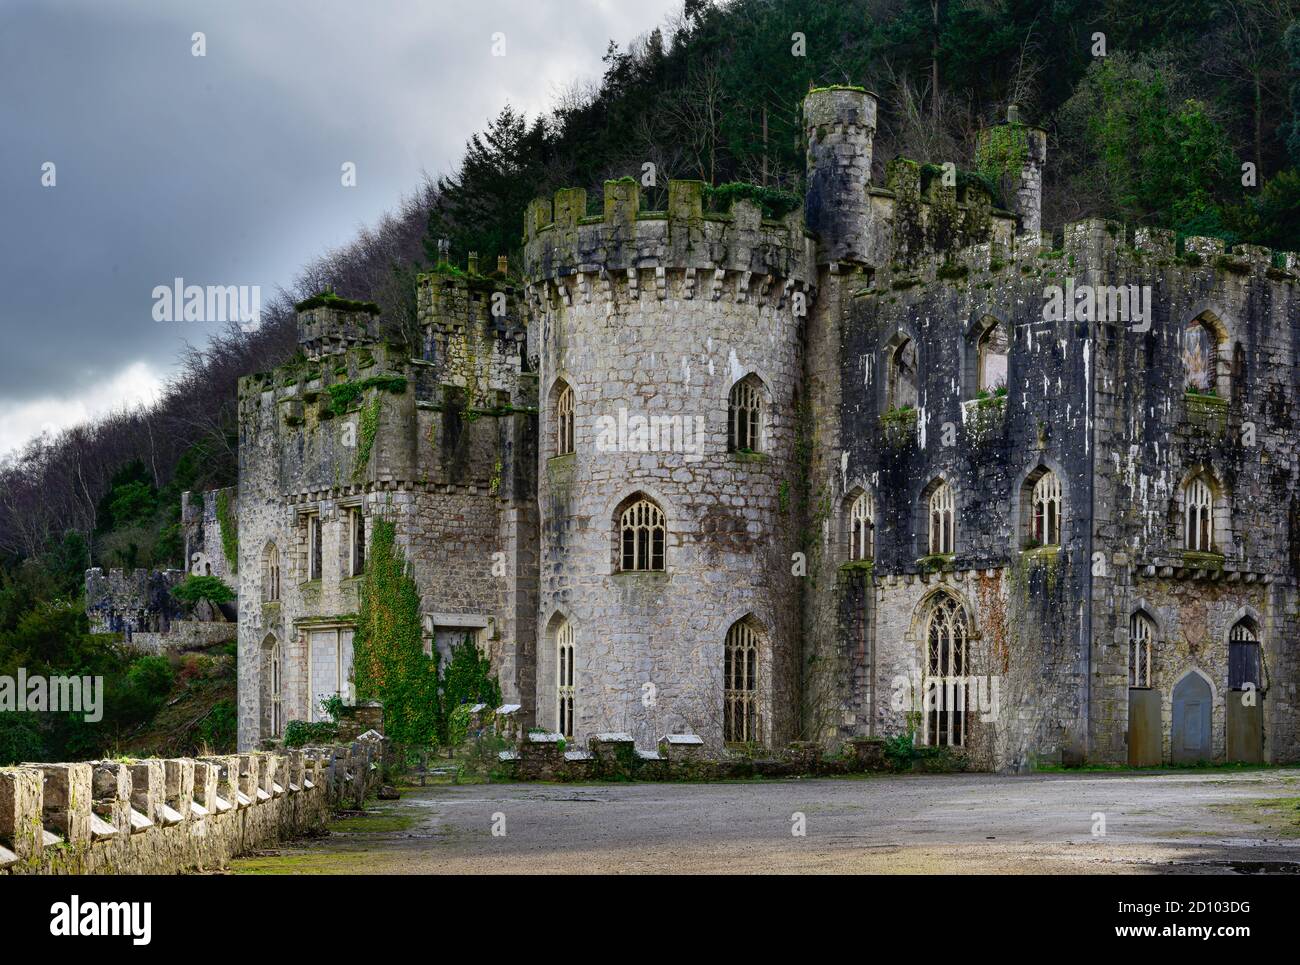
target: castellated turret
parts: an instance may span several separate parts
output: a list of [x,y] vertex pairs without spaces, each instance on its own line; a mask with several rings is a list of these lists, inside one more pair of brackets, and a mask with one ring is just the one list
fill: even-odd
[[976,158],[977,166],[999,181],[1003,193],[1017,220],[1018,233],[1036,234],[1041,228],[1042,175],[1046,160],[1046,133],[1043,129],[1022,123],[1018,106],[1012,104],[1007,111],[1007,122],[981,131],[977,143]]
[[871,228],[872,208],[869,196],[876,117],[876,98],[859,87],[829,87],[810,91],[804,100],[803,113],[807,147],[807,170],[806,219],[809,228],[819,239],[818,262],[871,262],[874,252]]
[[605,184],[602,216],[587,217],[586,191],[571,189],[528,206],[525,238],[530,350],[539,357],[540,533],[537,720],[581,740],[601,732],[629,732],[642,748],[673,731],[693,731],[709,742],[790,739],[797,714],[797,609],[785,605],[794,590],[800,465],[797,453],[801,328],[815,295],[814,249],[798,213],[768,221],[754,203],[739,199],[728,212],[706,212],[702,182],[670,181],[667,211],[641,211],[638,183],[625,179]]

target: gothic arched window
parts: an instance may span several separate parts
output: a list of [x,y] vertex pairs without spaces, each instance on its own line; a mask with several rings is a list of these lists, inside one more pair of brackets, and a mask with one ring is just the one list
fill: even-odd
[[1248,685],[1252,686],[1257,690],[1262,687],[1258,637],[1255,628],[1254,621],[1247,617],[1237,622],[1232,628],[1229,635],[1229,690],[1246,690]]
[[909,338],[905,338],[889,352],[887,358],[887,409],[896,409],[916,407],[918,395],[917,382],[917,354],[915,342]]
[[1144,613],[1138,612],[1132,615],[1130,619],[1128,673],[1129,688],[1150,688],[1152,684],[1152,651],[1155,634],[1155,625]]
[[574,422],[575,410],[575,397],[572,387],[565,383],[560,390],[557,397],[555,409],[556,427],[556,455],[565,455],[575,452]]
[[662,510],[652,501],[642,498],[630,505],[621,513],[619,521],[620,553],[620,570],[625,571],[648,571],[665,570],[666,523]]
[[978,391],[993,394],[999,389],[1006,389],[1008,376],[1009,343],[1005,327],[994,322],[985,329],[978,342]]
[[[925,739],[929,746],[962,746],[965,741],[967,726],[965,703],[965,680],[968,670],[968,647],[969,629],[965,609],[958,599],[941,593],[934,599],[925,622],[926,669],[925,699],[926,715]],[[962,689],[962,700],[955,699],[958,686]]]
[[726,636],[724,655],[724,741],[731,743],[751,742],[760,740],[757,679],[759,656],[759,635],[752,623],[743,619],[733,624]]
[[1201,552],[1213,552],[1213,518],[1214,500],[1213,489],[1205,476],[1197,476],[1187,483],[1184,493],[1184,515],[1185,547],[1188,551]]
[[762,406],[763,389],[756,376],[748,376],[734,384],[729,393],[728,418],[728,452],[761,452]]
[[565,620],[556,630],[556,650],[557,654],[556,671],[557,731],[570,740],[574,735],[576,691],[575,684],[575,638],[572,624]]
[[1060,480],[1053,471],[1045,471],[1033,485],[1030,502],[1031,516],[1031,539],[1041,546],[1059,546],[1061,541],[1061,508],[1062,504]]
[[955,499],[952,487],[945,482],[940,482],[929,496],[928,505],[928,551],[932,555],[953,553],[955,544]]
[[874,500],[868,492],[861,492],[851,501],[849,515],[849,559],[854,562],[874,559]]

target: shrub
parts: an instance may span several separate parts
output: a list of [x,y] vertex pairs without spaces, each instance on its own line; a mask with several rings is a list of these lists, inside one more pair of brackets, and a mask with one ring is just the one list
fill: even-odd
[[172,589],[172,595],[184,603],[195,604],[203,599],[216,605],[233,601],[236,596],[234,590],[218,577],[195,575],[191,574],[180,584]]

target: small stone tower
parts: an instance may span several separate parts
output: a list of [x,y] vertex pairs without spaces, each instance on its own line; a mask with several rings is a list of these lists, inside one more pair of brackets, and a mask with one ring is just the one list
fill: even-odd
[[[606,183],[602,217],[586,217],[586,191],[569,189],[529,205],[525,235],[526,276],[531,313],[530,350],[539,356],[541,568],[537,674],[537,723],[570,732],[579,741],[599,732],[629,732],[643,748],[669,732],[691,730],[715,746],[724,739],[790,739],[797,710],[797,612],[790,607],[792,531],[797,528],[795,399],[801,377],[800,329],[812,295],[812,247],[797,211],[778,221],[764,218],[757,204],[738,199],[727,212],[706,212],[702,182],[670,181],[668,211],[640,211],[639,185],[627,179]],[[725,703],[724,691],[739,691],[756,678],[755,690]],[[738,429],[730,400],[745,409]],[[723,715],[748,701],[729,724]]]
[[803,111],[807,146],[806,165],[808,180],[805,209],[808,227],[819,239],[817,263],[844,262],[868,263],[872,260],[870,183],[877,103],[874,95],[860,88],[848,87],[827,87],[810,91],[804,100]]
[[1017,229],[1020,234],[1040,232],[1041,226],[1042,176],[1046,158],[1046,133],[1043,129],[1027,125],[1021,122],[1019,108],[1013,104],[1008,107],[1006,123],[981,131],[977,142],[976,161],[978,169],[999,181],[1008,204],[1017,217]]

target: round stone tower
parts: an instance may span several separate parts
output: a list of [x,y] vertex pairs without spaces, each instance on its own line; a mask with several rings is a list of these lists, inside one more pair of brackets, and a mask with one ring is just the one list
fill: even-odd
[[877,104],[875,96],[859,87],[827,87],[809,91],[802,105],[807,146],[806,161],[807,182],[806,213],[808,227],[819,239],[818,263],[841,262],[871,263],[878,253],[873,246],[870,189]]
[[602,217],[586,217],[586,192],[574,188],[528,206],[524,254],[530,313],[530,351],[538,357],[540,554],[536,715],[538,724],[570,734],[581,743],[594,734],[627,732],[644,748],[671,732],[695,732],[716,748],[722,741],[782,741],[791,737],[798,717],[796,552],[802,483],[798,453],[801,328],[814,294],[813,252],[799,212],[768,221],[755,203],[738,199],[725,214],[704,211],[702,182],[671,181],[667,211],[642,212],[637,182],[626,179],[606,183]]

